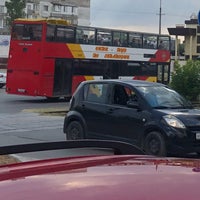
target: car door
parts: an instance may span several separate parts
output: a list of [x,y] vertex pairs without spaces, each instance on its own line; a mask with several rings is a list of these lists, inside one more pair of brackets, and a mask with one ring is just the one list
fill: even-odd
[[136,144],[138,144],[139,139],[142,135],[144,131],[144,127],[145,119],[147,112],[143,110],[138,107],[137,108],[133,106],[129,107],[126,103],[130,101],[135,101],[139,104],[143,103],[142,102],[142,101],[135,90],[133,88],[126,86],[118,84],[114,84],[112,87],[112,93],[110,101],[110,105],[107,111],[107,120],[109,124],[106,130],[110,137],[114,138],[118,140],[121,140],[129,142]]
[[107,83],[98,83],[95,82],[87,84],[84,87],[84,97],[81,107],[82,111],[81,112],[83,117],[84,117],[87,127],[87,137],[89,138],[91,137],[103,139],[105,134],[106,132],[107,134],[106,127],[108,126],[108,122],[106,116],[108,108],[108,104],[107,103],[109,95],[109,84]]

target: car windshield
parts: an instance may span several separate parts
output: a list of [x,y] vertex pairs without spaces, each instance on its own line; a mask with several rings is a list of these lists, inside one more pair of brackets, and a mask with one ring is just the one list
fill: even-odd
[[139,91],[145,99],[151,106],[151,107],[156,108],[162,109],[169,108],[175,109],[180,108],[191,108],[192,106],[189,101],[188,101],[172,89],[166,87],[156,86],[144,86],[140,87],[137,87]]

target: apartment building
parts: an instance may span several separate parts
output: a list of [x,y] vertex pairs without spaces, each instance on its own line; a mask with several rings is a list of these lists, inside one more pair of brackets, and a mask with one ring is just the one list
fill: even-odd
[[[62,18],[67,20],[71,23],[73,24],[84,25],[88,26],[90,23],[90,0],[26,0],[26,6],[25,11],[27,19],[28,18],[47,18],[51,17],[56,18]],[[5,5],[5,1],[7,0],[0,0],[0,35],[9,33],[8,27],[6,25],[6,21],[7,11]]]

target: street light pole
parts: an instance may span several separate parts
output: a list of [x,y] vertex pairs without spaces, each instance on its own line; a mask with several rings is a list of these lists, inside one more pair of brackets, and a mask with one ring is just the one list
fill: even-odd
[[161,33],[161,21],[162,11],[161,4],[161,0],[160,0],[160,4],[159,15],[159,36]]

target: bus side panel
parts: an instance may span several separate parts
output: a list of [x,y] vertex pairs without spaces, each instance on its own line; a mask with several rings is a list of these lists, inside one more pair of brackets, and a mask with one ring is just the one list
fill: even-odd
[[68,44],[63,43],[59,43],[51,42],[53,43],[47,42],[45,44],[44,55],[45,57],[58,58],[73,58],[73,56],[67,45]]

